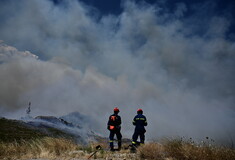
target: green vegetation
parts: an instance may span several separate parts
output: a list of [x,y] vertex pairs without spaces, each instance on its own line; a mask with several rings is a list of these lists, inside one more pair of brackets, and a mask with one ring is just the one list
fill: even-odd
[[11,120],[3,118],[0,118],[0,142],[11,142],[23,140],[29,140],[33,138],[38,138],[47,136],[46,135],[46,134],[32,128],[25,126],[27,125],[23,123],[25,122],[15,120]]
[[13,120],[2,118],[0,118],[0,142],[21,142],[21,140],[29,140],[38,138],[49,137],[61,138],[62,137],[68,139],[72,139],[75,137],[58,129],[46,126],[41,125],[43,126],[35,127],[30,125],[22,121],[17,120]]

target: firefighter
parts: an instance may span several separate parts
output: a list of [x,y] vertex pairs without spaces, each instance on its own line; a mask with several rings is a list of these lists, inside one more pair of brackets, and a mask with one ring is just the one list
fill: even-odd
[[143,115],[143,111],[142,109],[138,109],[137,111],[137,115],[134,117],[133,122],[134,127],[135,125],[135,130],[133,135],[132,138],[132,145],[136,146],[137,144],[138,135],[140,138],[140,144],[144,144],[145,139],[145,135],[146,129],[145,131],[145,126],[147,126],[147,121],[146,117]]
[[114,109],[114,114],[110,115],[108,122],[108,127],[107,127],[110,132],[109,138],[110,146],[110,150],[113,151],[114,151],[114,144],[113,144],[115,133],[118,141],[118,150],[122,149],[121,148],[122,142],[121,143],[122,136],[120,130],[121,132],[121,117],[118,115],[119,111],[119,110],[116,106]]

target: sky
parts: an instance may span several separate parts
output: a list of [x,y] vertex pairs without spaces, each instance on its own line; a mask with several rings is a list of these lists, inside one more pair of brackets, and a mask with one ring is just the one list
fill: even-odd
[[12,118],[19,118],[24,115],[30,100],[31,104],[31,112],[32,116],[43,115],[62,116],[76,111],[91,117],[97,122],[93,129],[104,135],[109,135],[106,126],[108,117],[113,111],[113,107],[119,107],[123,122],[122,131],[124,137],[131,138],[134,128],[131,123],[138,108],[142,108],[148,120],[146,139],[157,139],[165,137],[177,136],[191,137],[195,139],[201,139],[208,137],[224,143],[229,143],[235,139],[235,83],[235,45],[234,16],[235,6],[233,1],[178,1],[158,0],[135,1],[131,0],[121,1],[93,0],[87,1],[83,0],[20,0],[0,0],[0,9],[0,116]]

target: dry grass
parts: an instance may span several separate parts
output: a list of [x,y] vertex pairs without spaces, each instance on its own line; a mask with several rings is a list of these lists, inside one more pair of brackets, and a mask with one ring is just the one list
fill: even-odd
[[69,155],[71,151],[75,151],[80,147],[76,145],[76,144],[69,140],[61,138],[56,138],[44,137],[44,138],[27,141],[21,140],[23,141],[17,142],[6,143],[1,142],[0,145],[0,159],[18,159],[39,158],[48,158],[52,159],[58,157],[58,156],[63,157],[65,157]]
[[139,147],[137,152],[141,160],[142,159],[147,159],[166,160],[168,159],[173,160],[231,160],[235,159],[235,150],[224,147],[220,147],[206,143],[196,144],[190,141],[174,140],[167,140],[161,144],[155,143],[150,143]]
[[150,143],[143,145],[138,148],[138,150],[137,154],[139,155],[140,159],[152,159],[163,160],[165,156],[164,153],[164,149],[162,145],[155,143]]
[[39,139],[24,141],[26,140],[22,140],[17,142],[0,142],[0,159],[35,159],[39,158],[52,159],[67,159],[80,158],[87,159],[96,149],[94,148],[98,145],[102,145],[103,149],[97,151],[97,153],[91,158],[106,159],[132,159],[165,160],[231,160],[235,159],[235,150],[223,147],[220,147],[206,143],[197,144],[191,141],[175,140],[167,140],[161,143],[161,144],[153,142],[141,146],[137,148],[137,153],[131,153],[130,150],[122,150],[118,152],[111,152],[107,150],[108,146],[107,141],[96,143],[92,143],[88,146],[79,146],[68,139],[58,138],[45,137]]
[[[62,159],[64,160],[76,158],[74,159],[86,159],[96,151],[96,147],[97,145],[101,145],[103,149],[97,151],[97,152],[92,158],[106,159],[107,157],[111,157],[111,159],[120,159],[120,157],[122,157],[121,159],[125,159],[125,157],[128,157],[128,151],[125,151],[113,153],[105,150],[108,146],[107,140],[105,143],[105,141],[100,143],[92,143],[86,146],[79,146],[71,141],[67,139],[62,138],[58,138],[44,137],[45,138],[40,138],[32,140],[24,140],[12,142],[0,142],[0,159],[36,159],[40,158],[51,159]],[[127,158],[130,159],[132,158]]]

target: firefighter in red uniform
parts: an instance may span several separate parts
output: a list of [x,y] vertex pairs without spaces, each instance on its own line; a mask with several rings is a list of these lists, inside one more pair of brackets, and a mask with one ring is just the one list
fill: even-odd
[[114,114],[110,115],[108,122],[108,127],[107,127],[110,132],[109,138],[110,146],[110,150],[113,151],[114,151],[114,144],[113,144],[115,133],[118,140],[118,150],[122,149],[121,148],[121,142],[122,136],[120,130],[121,132],[121,117],[117,114],[119,113],[119,109],[117,108],[118,107],[114,108]]
[[140,137],[140,144],[144,144],[145,139],[145,135],[146,129],[145,131],[145,126],[147,126],[147,121],[146,117],[143,115],[143,111],[142,109],[138,109],[137,111],[137,115],[135,116],[133,120],[133,124],[135,127],[135,131],[132,137],[132,143],[135,147],[137,144],[137,140],[139,135]]

